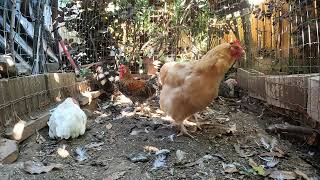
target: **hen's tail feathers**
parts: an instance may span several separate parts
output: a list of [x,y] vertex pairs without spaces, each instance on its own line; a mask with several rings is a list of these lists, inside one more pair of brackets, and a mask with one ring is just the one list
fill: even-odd
[[146,82],[146,89],[148,94],[153,94],[147,99],[152,99],[156,97],[157,96],[158,96],[160,90],[159,87],[158,74],[154,75]]

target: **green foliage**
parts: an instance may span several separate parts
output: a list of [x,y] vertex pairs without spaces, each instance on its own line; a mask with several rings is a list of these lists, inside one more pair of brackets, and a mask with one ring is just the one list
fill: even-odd
[[[82,29],[85,31],[78,33],[80,37],[88,42],[90,33],[94,35],[93,30],[99,31],[95,34],[99,36],[99,32],[107,31],[124,50],[126,55],[131,59],[139,60],[142,46],[149,42],[146,49],[143,53],[147,56],[155,55],[161,58],[169,53],[176,52],[174,49],[180,37],[180,32],[184,31],[188,36],[192,37],[192,44],[201,50],[205,49],[207,45],[209,23],[212,17],[207,0],[174,0],[170,1],[160,0],[155,0],[150,4],[151,0],[98,0],[94,1],[84,0],[80,2],[82,11],[78,18],[74,19],[74,23],[65,24],[70,30],[77,29]],[[88,12],[96,14],[96,19],[86,19]],[[101,28],[101,23],[108,27]],[[86,28],[77,27],[85,25]],[[150,49],[153,49],[152,53]],[[91,32],[89,33],[88,28]],[[95,39],[100,39],[96,37]]]
[[87,77],[91,75],[93,73],[89,70],[91,69],[82,68],[81,70],[80,68],[80,76],[83,77]]

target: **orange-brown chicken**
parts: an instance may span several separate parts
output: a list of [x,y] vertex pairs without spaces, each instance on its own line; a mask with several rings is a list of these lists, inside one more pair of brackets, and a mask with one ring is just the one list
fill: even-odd
[[214,98],[218,96],[219,87],[221,80],[223,80],[225,73],[229,70],[236,60],[240,58],[244,52],[238,40],[231,43],[224,43],[217,46],[208,52],[201,60],[182,63],[170,62],[165,64],[160,70],[160,82],[162,85],[162,89],[160,95],[160,108],[180,126],[180,135],[184,134],[192,137],[187,131],[187,130],[183,124],[184,120],[196,115],[200,111],[207,107]]
[[[120,73],[119,82],[119,91],[126,96],[135,104],[137,103],[143,106],[143,103],[154,96],[156,92],[156,88],[155,84],[156,82],[156,78],[151,78],[148,80],[135,79],[131,73],[128,67],[122,64],[121,66],[120,64],[119,75]],[[144,110],[143,108],[142,106],[142,110]]]

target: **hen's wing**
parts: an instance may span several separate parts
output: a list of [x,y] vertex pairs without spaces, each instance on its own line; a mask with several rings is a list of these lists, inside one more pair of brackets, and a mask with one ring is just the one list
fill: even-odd
[[190,65],[185,63],[186,64],[182,64],[173,62],[168,62],[170,63],[166,63],[160,70],[160,82],[162,85],[166,85],[173,86],[173,87],[180,86],[185,82],[186,78],[191,72],[192,70]]
[[120,82],[119,85],[119,89],[125,96],[129,97],[132,101],[141,103],[154,95],[156,91],[156,89],[150,81],[133,80],[131,81],[126,83]]

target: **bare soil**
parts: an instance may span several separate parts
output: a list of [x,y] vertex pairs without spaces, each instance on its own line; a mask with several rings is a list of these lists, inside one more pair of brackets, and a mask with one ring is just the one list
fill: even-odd
[[[152,107],[153,116],[141,115],[127,116],[121,115],[121,111],[130,110],[127,105],[113,105],[109,102],[100,103],[100,109],[96,111],[94,116],[89,118],[86,132],[83,136],[69,140],[50,140],[47,127],[25,141],[20,146],[20,155],[18,161],[11,165],[2,165],[0,169],[0,179],[104,179],[238,179],[269,179],[268,174],[278,170],[293,171],[298,169],[311,178],[319,179],[319,149],[301,143],[268,134],[263,130],[269,125],[275,123],[284,123],[285,118],[273,114],[267,110],[262,111],[265,107],[257,102],[250,102],[248,98],[236,99],[229,101],[214,101],[207,110],[201,113],[206,122],[218,122],[226,126],[236,124],[236,132],[229,132],[225,129],[206,125],[192,135],[196,136],[194,140],[187,137],[175,137],[178,131],[175,126],[171,127],[169,122],[155,111],[158,106],[155,102]],[[276,148],[281,150],[284,157],[278,158],[279,162],[274,168],[264,168],[265,176],[260,175],[253,170],[249,163],[251,158],[257,165],[266,165],[265,161],[260,158],[261,153],[270,152],[262,146],[261,137],[268,139],[277,138]],[[30,161],[62,164],[64,168],[40,174],[30,174],[23,169],[23,162]],[[157,157],[154,153],[143,152],[152,149],[149,147],[171,150],[165,159],[165,167],[153,170],[154,162]],[[83,147],[86,151],[86,160],[78,161],[75,153],[76,147]],[[63,159],[56,150],[61,147],[66,144],[66,149],[71,155]],[[134,157],[140,153],[148,157],[141,162],[134,162],[128,157]],[[228,167],[224,169],[222,165],[234,164],[238,172],[227,173]],[[178,163],[176,155],[177,149],[186,153],[182,161]],[[241,152],[237,151],[235,147],[240,147]],[[247,107],[251,107],[254,112],[249,111]]]

